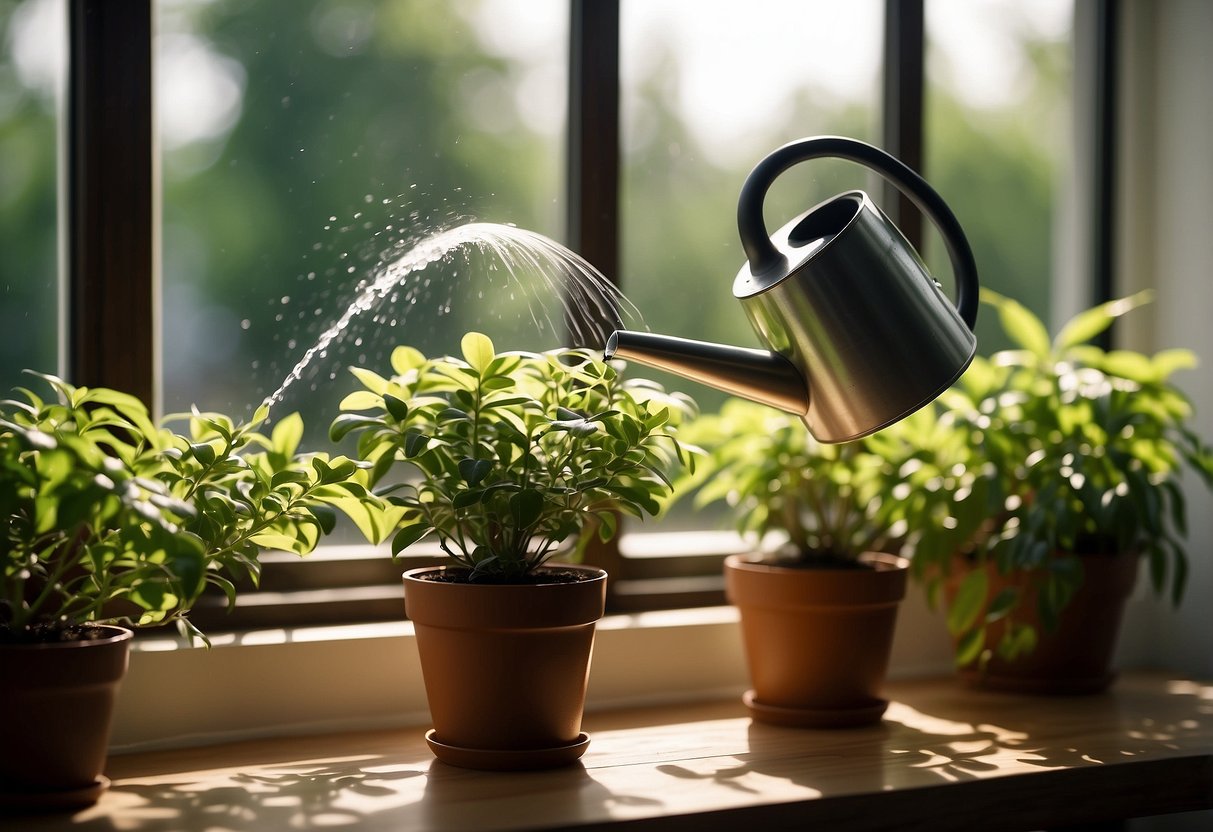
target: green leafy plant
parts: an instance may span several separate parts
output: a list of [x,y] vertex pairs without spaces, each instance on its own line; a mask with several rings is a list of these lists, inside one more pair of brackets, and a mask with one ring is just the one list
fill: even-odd
[[50,401],[21,387],[22,400],[0,402],[0,549],[3,555],[3,588],[0,594],[0,633],[11,640],[78,637],[89,623],[121,623],[142,626],[176,622],[185,634],[200,636],[187,615],[207,584],[219,586],[232,604],[236,598],[231,576],[247,574],[256,582],[262,548],[306,554],[335,523],[334,505],[347,510],[372,535],[369,507],[378,504],[361,482],[367,475],[351,460],[296,452],[304,428],[298,415],[281,419],[268,437],[254,430],[268,415],[264,405],[248,424],[236,425],[226,416],[195,411],[182,417],[189,433],[180,434],[152,422],[143,404],[133,397],[111,389],[75,387],[51,376],[39,376],[53,389]]
[[[1186,504],[1180,481],[1187,468],[1213,488],[1213,451],[1190,430],[1191,404],[1171,380],[1173,372],[1196,365],[1188,350],[1166,350],[1151,356],[1124,350],[1107,351],[1087,343],[1120,316],[1150,299],[1146,293],[1096,306],[1074,317],[1052,339],[1035,315],[1013,300],[985,291],[982,300],[996,311],[1002,326],[1017,348],[976,359],[957,387],[940,399],[946,410],[941,419],[956,435],[921,444],[917,452],[920,464],[910,477],[911,496],[905,508],[916,531],[914,568],[934,596],[950,572],[967,561],[983,564],[991,559],[1001,574],[1024,573],[1032,579],[1039,622],[1049,631],[1083,579],[1078,554],[1138,553],[1147,559],[1154,588],[1179,603],[1189,567],[1181,539],[1186,535]],[[982,660],[986,626],[1007,618],[997,652],[1008,660],[1034,649],[1038,636],[1033,626],[1017,619],[1021,590],[1009,586],[987,605],[988,577],[984,567],[967,572],[949,609],[948,626],[958,639],[958,665]]]
[[797,417],[742,399],[730,399],[717,414],[703,415],[685,428],[682,438],[704,448],[706,456],[678,488],[678,493],[693,492],[696,507],[724,502],[731,508],[738,531],[763,538],[772,533],[785,544],[776,555],[781,562],[825,563],[854,562],[866,551],[895,552],[906,532],[906,522],[897,509],[897,492],[900,486],[899,457],[907,452],[903,446],[879,436],[837,445],[816,442]]
[[409,346],[398,347],[390,357],[394,375],[389,379],[359,367],[352,370],[366,389],[351,394],[341,405],[346,412],[333,423],[330,434],[334,442],[356,432],[359,455],[372,464],[371,482],[378,485],[398,466],[412,477],[379,489],[388,502],[382,515],[398,527],[391,544],[393,556],[423,538],[436,537],[441,550],[470,571],[470,580],[519,581],[554,555],[566,540],[578,536],[571,557],[581,556],[594,530],[605,541],[617,532],[617,510],[638,516],[656,514],[671,487],[668,473],[680,461],[689,465],[692,458],[675,437],[679,423],[694,405],[682,394],[668,394],[650,381],[621,379],[616,369],[583,350],[562,349],[540,354],[517,352],[497,353],[489,338],[473,331],[462,338],[462,357],[427,358]]

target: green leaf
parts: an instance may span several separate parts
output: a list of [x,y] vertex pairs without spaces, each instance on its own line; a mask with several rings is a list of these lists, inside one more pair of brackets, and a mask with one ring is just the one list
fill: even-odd
[[452,507],[456,509],[463,509],[480,503],[484,496],[485,492],[482,488],[461,492],[455,495],[451,502]]
[[1107,329],[1117,317],[1151,300],[1151,293],[1147,291],[1127,297],[1107,302],[1079,313],[1064,325],[1053,342],[1054,348],[1063,353],[1076,346],[1085,343]]
[[415,431],[409,431],[405,437],[404,448],[405,456],[410,459],[422,453],[429,444],[429,438],[423,434]]
[[310,550],[307,546],[305,541],[277,531],[265,531],[252,536],[248,539],[259,546],[266,548],[303,554]]
[[391,544],[391,552],[393,557],[398,556],[402,551],[423,538],[432,531],[432,526],[425,522],[421,522],[401,527],[393,537]]
[[324,505],[310,505],[305,508],[317,521],[322,531],[326,535],[331,534],[335,527],[336,523],[336,514],[332,509]]
[[215,461],[217,457],[217,453],[214,447],[206,443],[196,443],[190,445],[192,454],[198,461],[204,465],[212,465]]
[[617,516],[611,512],[601,512],[596,515],[601,522],[598,531],[599,538],[602,542],[606,542],[612,539],[617,532],[618,524]]
[[1021,656],[1031,654],[1036,648],[1038,637],[1035,627],[1023,624],[1016,624],[1008,627],[998,646],[999,655],[1008,661],[1012,661]]
[[405,420],[409,412],[409,408],[406,402],[399,398],[390,394],[383,395],[383,401],[387,410],[391,416],[399,422]]
[[317,496],[325,502],[338,508],[352,520],[369,542],[376,544],[381,543],[396,526],[406,509],[398,506],[368,504],[366,500],[350,496],[332,486],[327,486],[334,490]]
[[466,458],[459,461],[458,468],[461,477],[470,485],[474,486],[480,483],[492,468],[492,462],[487,459],[476,459]]
[[395,373],[402,376],[413,370],[420,368],[426,360],[423,354],[415,348],[410,346],[398,346],[392,352],[390,362]]
[[329,432],[330,441],[339,442],[353,431],[382,425],[383,423],[377,419],[360,414],[349,413],[337,416],[330,427]]
[[271,434],[271,444],[275,453],[280,454],[287,459],[293,457],[303,436],[304,430],[304,424],[301,416],[297,413],[292,413],[279,421],[274,427]]
[[361,411],[379,408],[383,403],[383,398],[378,394],[369,390],[357,390],[344,397],[338,406],[341,411]]
[[984,569],[978,568],[972,571],[964,578],[955,597],[952,602],[947,614],[947,626],[950,633],[955,637],[969,630],[977,620],[985,604],[988,590],[988,577]]
[[469,332],[461,339],[461,351],[468,364],[479,373],[483,373],[488,367],[495,357],[495,350],[491,340],[486,336],[477,332]]
[[968,631],[957,641],[955,657],[955,664],[959,667],[966,667],[976,662],[983,653],[985,644],[985,630],[982,626]]
[[1019,598],[1019,591],[1013,587],[1004,587],[995,597],[988,606],[985,617],[986,623],[992,623],[1003,618],[1017,605]]
[[516,528],[521,529],[530,528],[541,516],[544,504],[544,495],[536,489],[525,489],[511,496],[509,502],[511,518]]
[[350,371],[363,385],[368,390],[378,395],[382,395],[389,387],[389,382],[385,379],[372,371],[358,367],[351,367]]
[[1195,368],[1198,364],[1196,356],[1191,350],[1183,349],[1170,349],[1160,351],[1151,358],[1156,378],[1163,382],[1167,381],[1172,374],[1178,370]]
[[1030,311],[1018,302],[988,290],[982,290],[982,299],[996,308],[1004,331],[1013,342],[1040,359],[1047,359],[1050,353],[1050,340],[1044,324]]

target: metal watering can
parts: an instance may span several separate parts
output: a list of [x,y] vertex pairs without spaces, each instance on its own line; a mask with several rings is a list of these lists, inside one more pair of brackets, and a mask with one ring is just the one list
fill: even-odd
[[[738,200],[738,227],[747,259],[734,281],[733,291],[769,352],[635,331],[615,331],[608,340],[604,356],[634,360],[800,416],[815,439],[831,443],[858,439],[898,421],[936,398],[959,378],[976,354],[974,327],[978,303],[976,268],[971,249],[955,216],[939,196],[922,178],[890,154],[860,141],[838,137],[812,137],[789,143],[766,156],[747,177]],[[954,308],[901,232],[862,190],[850,191],[816,205],[769,236],[763,220],[763,204],[771,182],[795,163],[832,156],[860,163],[887,178],[932,220],[943,236],[955,275],[957,300]]]

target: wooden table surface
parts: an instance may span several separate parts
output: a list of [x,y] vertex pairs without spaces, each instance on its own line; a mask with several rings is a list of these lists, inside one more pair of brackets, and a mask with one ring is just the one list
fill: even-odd
[[1213,686],[1135,674],[1121,679],[1110,694],[1092,697],[1034,698],[970,691],[949,680],[892,683],[886,689],[893,701],[882,724],[859,730],[807,731],[752,724],[739,701],[674,706],[589,715],[584,726],[593,740],[580,765],[544,772],[497,774],[453,768],[433,760],[418,729],[288,738],[113,757],[107,770],[114,783],[97,806],[76,815],[0,821],[5,829],[158,832],[189,830],[247,830],[251,832],[325,828],[367,830],[475,830],[579,827],[670,830],[812,828],[835,830],[1018,830],[1213,807]]

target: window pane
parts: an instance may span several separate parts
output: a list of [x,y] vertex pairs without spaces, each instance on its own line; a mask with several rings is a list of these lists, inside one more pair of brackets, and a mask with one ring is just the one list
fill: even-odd
[[6,393],[16,384],[25,384],[20,371],[25,368],[54,373],[57,369],[57,192],[57,110],[64,58],[65,21],[63,0],[27,0],[16,2],[0,0],[0,389]]
[[[163,150],[164,392],[166,411],[179,410],[191,404],[246,414],[280,382],[352,300],[358,286],[428,233],[470,219],[517,224],[549,235],[559,235],[563,216],[560,192],[566,84],[567,9],[563,0],[458,3],[294,0],[160,0],[157,109]],[[501,292],[485,290],[487,264],[452,257],[425,269],[425,291],[395,293],[355,323],[289,390],[277,413],[302,410],[313,442],[321,440],[342,396],[355,385],[345,366],[358,363],[388,372],[391,347],[406,341],[428,352],[456,351],[462,331],[478,327],[499,340],[498,348],[545,348],[563,339],[563,332],[537,332],[530,315]]]
[[[1055,276],[1060,184],[1070,164],[1073,63],[1071,44],[1073,0],[930,0],[927,4],[926,176],[949,203],[959,219],[974,250],[982,285],[1020,300],[1047,321],[1050,314],[1051,283]],[[990,315],[980,315],[978,333],[980,349],[984,354],[1007,345]],[[937,272],[948,273],[942,244],[929,245],[929,260]]]
[[[737,3],[675,0],[659,3],[625,0],[622,7],[622,270],[624,289],[654,332],[748,346],[760,346],[730,288],[744,260],[736,224],[736,202],[745,176],[764,155],[790,140],[817,134],[840,134],[878,143],[883,12],[878,0],[844,3],[827,0]],[[859,166],[834,160],[818,160],[795,167],[775,181],[766,204],[767,226],[773,229],[822,200],[855,187],[871,189],[869,175]],[[725,395],[685,380],[663,377],[665,384],[692,394],[705,410],[718,408]],[[716,520],[692,513],[686,500],[677,506],[664,528],[713,525]]]

